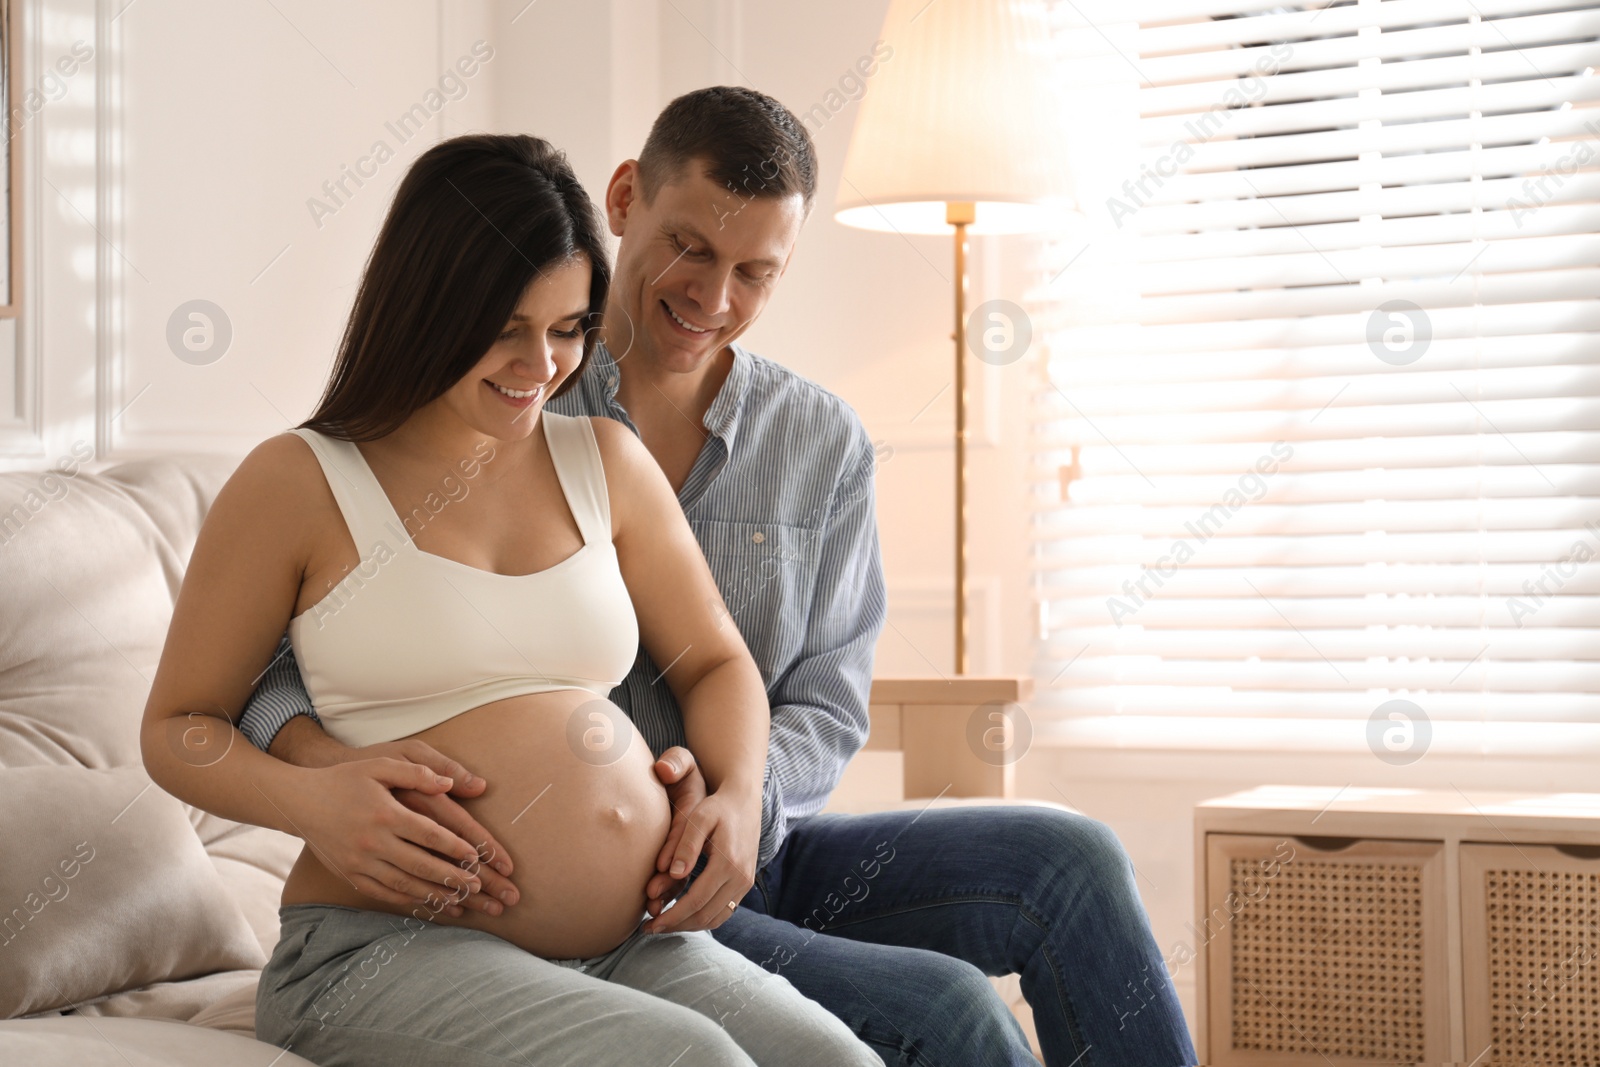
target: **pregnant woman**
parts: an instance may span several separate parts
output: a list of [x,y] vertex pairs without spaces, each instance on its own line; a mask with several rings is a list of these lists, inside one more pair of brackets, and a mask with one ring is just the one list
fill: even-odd
[[[600,219],[561,154],[537,138],[477,135],[444,142],[422,155],[402,181],[367,266],[323,400],[305,425],[257,446],[217,496],[195,544],[146,711],[141,743],[150,776],[175,796],[221,816],[293,832],[307,842],[284,887],[280,939],[258,987],[257,1035],[321,1064],[874,1065],[881,1061],[840,1022],[788,983],[715,942],[708,931],[646,933],[645,889],[674,821],[647,744],[606,694],[626,676],[642,643],[683,708],[691,747],[711,790],[682,836],[711,843],[712,859],[675,907],[710,916],[733,905],[752,885],[769,714],[761,677],[734,627],[719,626],[717,587],[665,477],[643,446],[620,424],[543,412],[544,401],[574,386],[594,343],[609,280]],[[285,627],[327,732],[353,747],[416,737],[495,783],[467,807],[508,856],[458,857],[461,897],[481,887],[478,862],[514,862],[522,901],[493,915],[443,900],[417,906],[401,889],[449,862],[419,849],[416,869],[375,876],[344,871],[317,848],[317,832],[363,791],[448,786],[419,765],[380,757],[317,770],[288,766],[245,744],[223,743]],[[486,1027],[505,1043],[500,1056],[481,1053]]]

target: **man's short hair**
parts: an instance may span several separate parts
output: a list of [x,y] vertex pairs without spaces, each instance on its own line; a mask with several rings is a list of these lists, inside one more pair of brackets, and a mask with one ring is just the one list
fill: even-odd
[[679,177],[692,160],[702,161],[710,178],[745,198],[800,195],[808,214],[816,193],[816,154],[810,135],[793,113],[775,99],[756,90],[734,86],[714,86],[693,91],[673,99],[655,120],[638,159],[644,200],[650,202],[661,187]]

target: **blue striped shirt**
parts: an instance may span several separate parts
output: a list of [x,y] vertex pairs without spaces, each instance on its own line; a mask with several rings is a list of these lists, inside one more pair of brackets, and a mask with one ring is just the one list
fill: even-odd
[[[764,778],[760,866],[776,853],[790,821],[821,810],[847,762],[866,741],[872,656],[887,610],[874,508],[875,449],[854,410],[840,398],[792,371],[735,345],[732,369],[702,422],[708,437],[677,496],[731,616],[761,672],[771,709],[769,752]],[[657,666],[642,648],[631,671],[609,697],[627,712],[656,755],[675,745],[687,746],[681,709]],[[315,714],[286,639],[243,714],[239,729],[259,748],[266,749],[280,727],[296,714]],[[639,431],[617,400],[618,365],[601,345],[577,385],[547,405],[559,414],[605,416]]]

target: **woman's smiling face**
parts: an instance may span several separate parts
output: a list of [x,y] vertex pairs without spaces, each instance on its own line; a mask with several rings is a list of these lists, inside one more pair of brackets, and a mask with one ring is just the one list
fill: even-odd
[[461,380],[439,398],[446,408],[477,431],[500,440],[517,440],[530,434],[547,399],[583,362],[584,320],[588,314],[591,273],[588,258],[579,256],[542,272],[524,292],[510,320],[486,353]]

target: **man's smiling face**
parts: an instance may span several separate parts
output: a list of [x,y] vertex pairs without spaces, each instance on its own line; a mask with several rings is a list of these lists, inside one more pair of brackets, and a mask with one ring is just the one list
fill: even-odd
[[612,232],[621,238],[606,319],[607,343],[614,357],[637,359],[680,373],[694,370],[744,332],[763,309],[790,261],[805,213],[802,195],[749,197],[720,184],[706,174],[703,162],[691,160],[646,203],[636,160],[622,164],[612,178],[606,205]]

